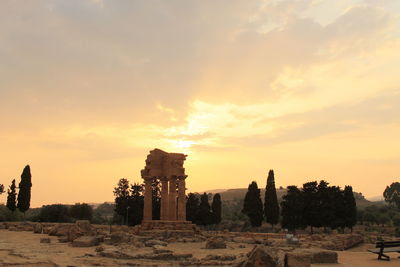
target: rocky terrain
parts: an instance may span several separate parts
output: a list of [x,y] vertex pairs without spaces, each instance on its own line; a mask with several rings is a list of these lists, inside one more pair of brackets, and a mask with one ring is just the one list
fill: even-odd
[[282,266],[294,266],[298,267],[315,266],[396,266],[400,263],[400,259],[394,258],[389,262],[378,262],[374,254],[366,252],[367,245],[363,244],[363,237],[357,234],[323,235],[302,235],[295,237],[287,236],[282,234],[211,232],[203,232],[190,236],[180,237],[176,231],[148,232],[144,235],[138,232],[138,228],[133,227],[96,225],[92,225],[85,221],[78,221],[74,224],[26,223],[0,223],[0,266],[131,266]]

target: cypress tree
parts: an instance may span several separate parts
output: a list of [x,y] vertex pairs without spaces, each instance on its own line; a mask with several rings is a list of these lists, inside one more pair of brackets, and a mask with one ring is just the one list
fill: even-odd
[[254,227],[258,227],[262,225],[263,215],[263,207],[260,195],[260,190],[257,184],[254,180],[248,187],[248,192],[247,192],[245,197],[243,206],[242,213],[246,214],[249,217],[251,225]]
[[286,195],[283,196],[283,200],[281,203],[281,209],[282,221],[281,223],[283,228],[286,228],[291,231],[295,231],[297,229],[301,229],[305,227],[305,224],[303,214],[304,209],[303,194],[296,186],[288,186]]
[[31,182],[31,176],[30,167],[28,164],[24,169],[22,174],[21,175],[21,181],[19,184],[18,202],[17,207],[20,211],[24,213],[28,210],[30,206],[31,192],[32,183]]
[[205,193],[201,195],[200,200],[199,210],[197,216],[197,224],[202,225],[208,225],[212,223],[212,218],[211,209],[210,205],[208,201],[208,197],[207,193]]
[[16,204],[16,192],[15,179],[13,179],[10,188],[8,190],[7,202],[6,205],[9,210],[13,212],[15,211],[17,207]]
[[273,226],[279,222],[279,212],[280,214],[276,190],[275,186],[274,175],[274,171],[270,170],[268,174],[267,183],[265,193],[264,211],[266,222],[271,224],[273,229]]
[[221,198],[221,197],[219,193],[218,193],[214,195],[212,205],[212,210],[213,222],[214,224],[218,224],[221,222],[222,210],[221,205],[222,207]]
[[189,193],[187,198],[186,207],[186,220],[190,221],[196,224],[197,224],[197,215],[199,208],[199,199],[197,195],[193,193]]
[[344,192],[344,196],[345,216],[344,215],[345,222],[345,226],[351,229],[352,230],[357,221],[357,211],[356,202],[354,196],[353,191],[351,186],[345,186]]

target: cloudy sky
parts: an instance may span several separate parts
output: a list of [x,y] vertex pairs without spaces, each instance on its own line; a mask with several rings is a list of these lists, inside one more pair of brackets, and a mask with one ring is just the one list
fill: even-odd
[[[147,152],[156,147],[171,152],[183,152],[189,155],[185,164],[188,175],[187,184],[189,191],[245,187],[254,179],[264,188],[268,169],[275,169],[277,186],[300,185],[307,181],[325,179],[338,186],[350,185],[368,197],[381,195],[386,185],[400,178],[400,0],[269,0],[265,1],[241,0],[164,1],[60,0],[17,1],[5,0],[0,2],[0,182],[8,186],[13,178],[18,180],[24,166],[30,163],[33,175],[32,206],[54,203],[99,202],[113,200],[112,190],[119,178],[125,177],[138,183]],[[1,195],[0,202],[4,202],[7,196]]]

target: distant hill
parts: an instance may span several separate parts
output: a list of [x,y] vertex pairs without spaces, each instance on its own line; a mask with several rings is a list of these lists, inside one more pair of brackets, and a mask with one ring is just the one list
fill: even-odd
[[[220,189],[218,190],[220,194],[221,195],[222,201],[226,201],[243,200],[247,191],[247,188],[240,188],[236,189],[232,189],[222,190]],[[356,198],[356,203],[358,207],[362,208],[373,205],[378,205],[382,203],[378,202],[373,202],[366,199],[365,198],[361,193],[354,192],[355,200]],[[282,196],[287,193],[285,188],[278,188],[277,191],[278,201],[280,202],[282,200]],[[265,190],[266,189],[261,189],[261,197],[264,202]],[[211,193],[215,190],[213,190],[207,191]]]

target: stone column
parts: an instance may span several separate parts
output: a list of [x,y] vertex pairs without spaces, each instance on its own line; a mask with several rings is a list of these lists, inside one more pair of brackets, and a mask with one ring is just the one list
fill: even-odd
[[185,186],[185,182],[186,176],[180,176],[178,182],[178,220],[181,221],[186,221],[186,197],[185,190],[186,190]]
[[171,176],[169,180],[169,202],[168,206],[169,214],[168,219],[172,221],[176,221],[177,217],[176,219],[176,178],[175,176]]
[[145,183],[144,202],[144,215],[143,220],[145,221],[152,220],[152,178],[148,177],[145,178]]
[[161,182],[161,201],[160,216],[160,220],[168,220],[169,213],[168,212],[169,193],[168,192],[168,181],[167,177],[162,177]]

